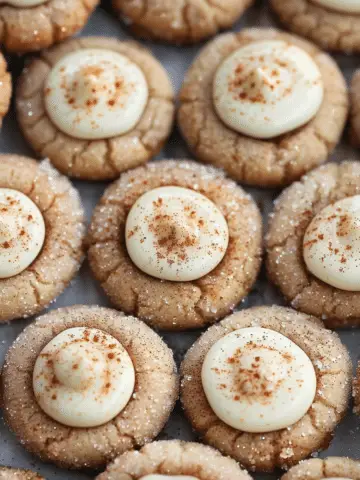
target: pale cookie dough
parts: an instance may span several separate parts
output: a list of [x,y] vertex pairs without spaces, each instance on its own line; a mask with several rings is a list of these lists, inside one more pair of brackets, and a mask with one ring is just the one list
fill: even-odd
[[[84,37],[71,40],[42,53],[39,58],[34,59],[24,71],[19,82],[17,92],[17,116],[24,135],[35,151],[42,157],[46,156],[64,174],[82,179],[103,180],[116,178],[125,170],[144,164],[161,150],[171,131],[174,114],[174,94],[168,75],[159,62],[152,56],[150,52],[135,42],[123,41],[102,37]],[[57,93],[46,89],[57,84],[51,76],[54,67],[69,55],[80,54],[83,49],[84,54],[93,49],[121,55],[133,64],[133,70],[137,71],[137,80],[142,77],[148,88],[148,95],[141,100],[136,95],[140,120],[128,131],[114,136],[99,138],[98,129],[96,139],[80,138],[64,133],[52,120],[47,109],[46,96]],[[78,90],[79,95],[87,95],[85,82]],[[92,98],[90,90],[89,101],[99,102],[99,97]],[[98,106],[90,102],[89,108],[96,110]],[[114,121],[111,117],[109,126],[114,126]],[[75,94],[78,86],[74,81]],[[109,113],[112,107],[105,106]],[[69,103],[75,101],[69,97]],[[114,101],[111,96],[109,102]],[[52,100],[56,103],[56,97]]]
[[355,413],[359,414],[360,416],[360,361],[358,364],[355,381],[354,382],[354,401],[355,407],[354,409]]
[[[113,310],[94,306],[77,306],[53,311],[43,316],[24,330],[10,349],[6,357],[1,380],[5,420],[25,448],[45,461],[54,463],[64,468],[102,468],[112,459],[128,450],[139,447],[155,438],[164,426],[178,397],[178,379],[172,353],[159,336],[142,322],[132,317],[127,317]],[[36,400],[32,386],[34,366],[37,358],[47,344],[63,331],[76,327],[101,330],[119,341],[129,354],[135,370],[136,382],[134,393],[124,409],[110,421],[100,426],[88,428],[72,428],[56,422],[42,410]]]
[[117,458],[107,468],[105,472],[96,477],[96,480],[209,480],[251,480],[250,475],[244,471],[231,459],[224,457],[216,450],[201,444],[172,440],[155,442],[144,447],[139,451],[128,452]]
[[[185,139],[194,153],[200,160],[222,168],[232,177],[238,181],[253,185],[268,187],[289,184],[311,169],[325,161],[341,137],[348,113],[348,95],[345,79],[334,61],[315,46],[295,36],[272,29],[254,29],[244,29],[239,34],[227,34],[219,36],[205,47],[193,64],[187,74],[180,94],[179,125]],[[240,48],[254,42],[275,40],[290,43],[304,50],[311,56],[321,73],[324,90],[324,97],[320,108],[313,119],[303,126],[287,134],[268,140],[255,139],[239,133],[226,126],[215,111],[213,97],[213,84],[216,73],[223,61]]]
[[43,477],[35,473],[28,470],[15,469],[6,467],[1,467],[0,465],[0,480],[45,480]]
[[[348,326],[358,326],[360,315],[360,293],[356,291],[349,291],[332,286],[322,281],[310,272],[306,266],[303,253],[304,236],[314,217],[330,205],[342,199],[360,194],[360,164],[356,162],[345,162],[341,164],[332,163],[319,168],[310,173],[284,191],[275,204],[275,209],[271,217],[267,240],[267,268],[269,277],[279,288],[292,307],[309,314],[322,318],[328,328],[332,328]],[[358,268],[357,260],[358,252],[356,235],[353,239],[350,231],[350,242],[343,242],[340,229],[337,238],[330,245],[326,254],[334,254],[334,259],[338,253],[335,243],[339,240],[341,249],[351,248],[348,254],[342,254],[339,263],[344,266],[346,274],[348,268]],[[324,243],[321,233],[318,241]],[[346,221],[343,225],[346,234],[347,227]],[[330,252],[333,245],[335,252]],[[354,225],[358,223],[355,216]],[[339,275],[342,275],[339,266]],[[330,223],[333,217],[329,217]],[[305,248],[311,248],[310,244]]]
[[[342,1],[333,2],[342,7],[343,11],[325,6],[326,0],[271,0],[271,4],[283,24],[292,31],[309,39],[316,43],[323,48],[327,50],[356,53],[360,52],[360,11],[356,12],[346,12],[345,7]],[[353,4],[356,2],[347,2]]]
[[3,119],[9,110],[12,92],[12,87],[11,74],[7,70],[7,64],[4,57],[0,52],[0,127],[1,127]]
[[63,41],[74,34],[85,26],[91,14],[100,2],[99,0],[52,0],[38,1],[36,6],[34,0],[28,8],[24,4],[27,2],[8,1],[4,0],[0,2],[0,43],[10,52],[22,53],[36,51],[46,48]]
[[[348,352],[339,339],[338,335],[325,329],[319,320],[286,308],[274,306],[275,307],[258,307],[238,312],[212,327],[196,342],[186,355],[182,367],[182,388],[181,399],[186,414],[195,430],[205,442],[218,449],[224,454],[231,456],[249,469],[260,471],[273,471],[276,467],[285,468],[294,465],[314,452],[327,447],[332,438],[333,431],[346,412],[350,397],[352,373],[352,367]],[[281,430],[258,433],[251,433],[236,429],[227,425],[214,413],[206,397],[202,381],[202,371],[205,358],[212,347],[221,339],[232,332],[252,327],[260,327],[280,333],[297,345],[310,359],[316,374],[317,383],[315,398],[309,410],[297,423]],[[228,365],[236,365],[236,361],[231,358]],[[227,389],[229,384],[225,383],[220,389]],[[234,402],[239,401],[235,394]],[[248,388],[244,383],[241,388]]]
[[[261,262],[262,224],[260,214],[252,198],[233,182],[227,179],[220,171],[188,161],[172,160],[153,163],[123,174],[120,179],[108,188],[94,212],[88,239],[90,245],[88,255],[91,269],[114,305],[121,310],[135,315],[156,327],[172,330],[181,330],[200,327],[212,323],[228,314],[248,293],[255,281]],[[229,232],[229,242],[224,258],[215,269],[198,280],[190,281],[164,281],[148,275],[136,267],[128,255],[125,242],[125,229],[128,213],[137,200],[145,193],[156,188],[170,185],[191,189],[202,194],[215,204],[227,221]]]
[[[15,276],[0,279],[0,323],[23,317],[28,317],[40,312],[60,295],[77,273],[81,265],[84,255],[84,237],[85,233],[84,218],[84,213],[79,195],[67,178],[62,176],[45,161],[39,163],[32,159],[15,155],[0,155],[0,189],[4,188],[18,191],[29,197],[41,212],[45,223],[45,240],[41,250],[34,261],[24,270]],[[1,246],[6,254],[11,244],[8,238]]]
[[360,480],[360,462],[346,457],[329,457],[324,459],[312,459],[301,462],[300,464],[290,469],[280,480]]
[[352,142],[355,146],[360,147],[360,70],[355,72],[352,80],[351,89],[351,126],[350,133]]
[[230,28],[253,2],[253,0],[214,0],[210,1],[198,0],[184,0],[177,2],[170,0],[113,0],[113,7],[123,20],[130,25],[135,34],[141,37],[155,39],[177,44],[184,44],[195,43],[216,34],[220,30]]

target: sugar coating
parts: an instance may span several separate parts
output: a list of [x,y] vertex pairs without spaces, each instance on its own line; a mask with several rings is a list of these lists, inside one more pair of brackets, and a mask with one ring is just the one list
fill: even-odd
[[[229,313],[247,294],[255,281],[261,263],[262,223],[258,209],[252,198],[233,182],[227,179],[221,171],[189,161],[170,160],[153,163],[125,173],[105,191],[104,195],[95,209],[89,231],[88,240],[90,246],[88,252],[89,263],[95,276],[114,305],[127,313],[134,314],[154,326],[171,330],[181,330],[200,327],[213,322]],[[209,198],[220,210],[228,223],[229,233],[229,245],[223,261],[211,272],[198,280],[190,282],[168,282],[151,277],[139,270],[130,259],[127,253],[124,234],[127,214],[137,199],[147,191],[166,185],[176,186],[193,189]]]
[[151,38],[177,44],[186,44],[195,43],[215,34],[220,30],[230,28],[249,6],[253,4],[253,0],[217,0],[213,1],[191,0],[185,2],[175,2],[171,0],[112,0],[113,8],[125,22],[129,24],[134,33],[144,38]]
[[[178,397],[178,379],[172,353],[159,336],[142,322],[132,317],[126,317],[122,313],[106,308],[86,306],[77,306],[55,310],[40,317],[20,334],[10,349],[6,357],[1,380],[1,391],[3,400],[5,421],[26,449],[44,460],[65,468],[100,468],[118,455],[128,450],[139,447],[155,438],[166,423]],[[113,336],[122,344],[129,354],[133,362],[136,374],[136,384],[134,394],[125,409],[111,421],[99,427],[83,429],[66,427],[53,420],[44,413],[36,402],[32,388],[32,376],[35,360],[46,344],[62,331],[75,327],[97,328]]]
[[331,163],[317,169],[302,178],[300,182],[295,183],[285,190],[276,201],[274,211],[271,215],[270,224],[266,241],[267,251],[267,268],[269,277],[279,288],[292,307],[309,314],[322,318],[328,328],[360,325],[360,292],[344,291],[326,284],[314,276],[306,269],[303,259],[303,240],[306,229],[313,219],[322,209],[331,204],[346,197],[351,197],[360,193],[360,164],[356,162],[344,162],[340,164]]
[[0,465],[0,480],[45,480],[44,478],[34,472],[27,470],[16,469],[5,467],[1,467]]
[[[286,185],[301,177],[306,172],[324,162],[340,139],[348,115],[348,96],[346,82],[335,61],[312,44],[295,36],[274,29],[252,28],[242,30],[237,34],[230,33],[218,36],[203,49],[187,73],[180,94],[180,104],[178,118],[180,128],[185,139],[195,155],[202,161],[223,168],[232,178],[244,183],[266,187]],[[221,62],[239,48],[250,43],[265,40],[281,40],[303,49],[312,57],[320,71],[324,82],[324,97],[323,102],[316,116],[304,126],[289,134],[277,137],[271,141],[262,141],[242,135],[226,126],[216,114],[211,94],[215,74]]]
[[139,451],[128,452],[117,458],[113,463],[108,466],[106,471],[98,476],[95,480],[132,480],[139,479],[150,474],[177,475],[193,476],[199,480],[251,480],[250,475],[241,469],[234,460],[224,457],[215,449],[196,443],[183,442],[176,440],[170,441],[161,441],[152,443],[144,447]]
[[67,286],[79,270],[84,256],[84,237],[85,233],[84,214],[79,194],[69,181],[50,166],[49,162],[45,161],[39,163],[29,158],[16,155],[0,155],[0,188],[7,188],[18,190],[29,197],[36,204],[43,216],[46,226],[45,240],[42,250],[35,260],[26,270],[14,277],[0,280],[0,323],[23,317],[27,317],[38,313],[54,300]]
[[351,96],[351,126],[350,133],[352,142],[355,146],[360,147],[360,69],[355,72],[355,73],[352,79],[350,94]]
[[348,53],[360,53],[360,18],[359,14],[336,11],[317,4],[311,0],[288,0],[285,2],[282,0],[271,0],[272,7],[278,15],[281,22],[288,28],[294,32],[311,40],[326,50],[338,51]]
[[354,381],[354,386],[353,390],[354,398],[354,402],[355,406],[354,410],[359,416],[360,414],[360,361],[357,368],[356,377]]
[[63,41],[74,34],[86,25],[89,17],[101,0],[49,0],[43,4],[29,8],[24,8],[7,5],[0,5],[0,44],[4,46],[10,52],[22,53],[36,51],[49,47],[56,43]]
[[[134,41],[120,41],[114,38],[98,37],[83,37],[68,41],[42,53],[25,68],[18,83],[16,102],[18,120],[25,137],[39,156],[48,157],[57,169],[68,176],[91,180],[103,180],[117,178],[122,171],[144,164],[161,150],[172,129],[175,108],[173,89],[166,71],[149,51]],[[70,53],[81,51],[83,49],[102,49],[116,52],[127,57],[142,70],[149,88],[149,99],[140,120],[134,128],[125,134],[105,139],[89,141],[69,136],[58,129],[47,114],[45,106],[45,84],[50,71],[57,62]]]
[[[277,467],[288,468],[313,453],[328,446],[332,438],[334,429],[346,413],[350,397],[352,376],[352,367],[350,358],[338,335],[325,329],[319,320],[283,307],[257,307],[241,311],[227,318],[218,324],[209,328],[187,353],[181,368],[181,398],[185,413],[194,428],[205,442],[218,449],[224,454],[229,455],[251,470],[272,472]],[[276,331],[284,335],[294,342],[308,355],[314,366],[317,378],[317,389],[314,401],[308,412],[294,425],[283,430],[265,433],[246,433],[227,426],[215,415],[206,399],[201,380],[201,370],[205,355],[218,340],[236,329],[258,326]]]
[[0,126],[1,128],[2,121],[9,109],[12,92],[12,87],[11,74],[7,72],[7,64],[4,57],[0,52]]
[[360,480],[360,461],[355,460],[345,457],[330,457],[323,459],[312,459],[301,462],[300,464],[290,469],[280,480],[316,480],[337,479],[348,478],[352,480]]

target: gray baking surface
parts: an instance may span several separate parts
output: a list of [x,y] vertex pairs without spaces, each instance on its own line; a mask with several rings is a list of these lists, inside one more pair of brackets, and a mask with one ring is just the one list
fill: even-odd
[[[9,431],[0,417],[0,464],[36,470],[49,480],[76,480],[93,478],[94,474],[88,474],[69,472],[42,463],[26,452]],[[50,308],[80,304],[98,304],[108,306],[110,305],[93,278],[86,262],[80,273],[63,295]],[[168,71],[176,90],[180,88],[184,73],[199,50],[199,46],[183,48],[149,43],[149,47]],[[348,415],[336,431],[335,437],[329,449],[320,455],[345,455],[360,459],[360,420],[349,410]],[[92,17],[82,35],[99,35],[114,36],[122,40],[129,36],[122,26],[106,5],[106,1],[103,8],[99,8]],[[0,151],[4,153],[32,154],[22,137],[17,125],[13,108],[5,120],[0,136]],[[264,304],[283,303],[281,297],[267,281],[263,270],[252,292],[240,308]],[[177,438],[194,441],[196,438],[178,405],[160,438],[164,439]],[[236,31],[244,26],[267,26],[276,24],[268,9],[266,1],[259,1],[235,27]],[[89,220],[93,209],[107,184],[74,182],[80,192]],[[175,334],[163,334],[164,339],[175,352],[176,361],[180,362],[183,355],[201,332]],[[0,326],[0,362],[2,362],[8,348],[22,330],[31,320],[26,320]],[[191,156],[176,130],[159,158],[182,158]],[[360,357],[360,331],[351,330],[340,332],[341,338],[350,350],[354,364]],[[253,194],[264,214],[265,221],[272,206],[272,202],[279,192],[253,189],[247,189]],[[332,156],[332,160],[355,159],[360,160],[360,151],[355,151],[349,145],[345,135],[343,143]],[[359,63],[359,58],[337,54],[336,58],[348,80]],[[21,59],[10,58],[10,68],[15,74],[21,67]],[[273,475],[255,475],[256,480],[275,479],[281,477],[281,471]]]

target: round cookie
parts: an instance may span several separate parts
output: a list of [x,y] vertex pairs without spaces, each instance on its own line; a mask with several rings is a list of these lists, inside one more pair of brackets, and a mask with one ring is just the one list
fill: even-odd
[[32,0],[25,1],[21,0],[1,1],[0,8],[0,43],[10,52],[22,53],[36,51],[49,47],[56,43],[63,41],[74,34],[85,26],[89,17],[100,2],[99,0],[40,0],[36,1]]
[[216,34],[220,30],[230,28],[253,2],[253,0],[217,0],[211,3],[200,0],[190,0],[184,4],[180,2],[175,3],[171,0],[143,0],[139,2],[135,0],[113,0],[113,7],[118,13],[131,27],[135,34],[145,38],[151,38],[177,44],[186,44],[195,43]]
[[[168,419],[178,396],[178,379],[172,353],[158,335],[143,323],[136,319],[110,309],[87,306],[76,306],[56,310],[39,318],[22,332],[10,349],[6,357],[1,380],[5,420],[25,448],[42,459],[66,468],[100,468],[121,453],[143,445],[156,437]],[[102,410],[105,401],[114,406],[110,399],[113,390],[127,382],[112,382],[111,377],[117,368],[125,368],[115,346],[119,342],[130,358],[135,372],[135,389],[125,408],[112,419],[101,425],[85,428],[68,426],[70,415],[63,417],[66,424],[57,422],[39,406],[53,400],[53,409],[58,408],[63,416],[71,408],[77,408],[76,398],[79,394],[78,379],[84,380],[89,372],[95,372],[96,394],[94,400]],[[91,412],[97,415],[97,408],[89,407],[88,399],[92,386],[85,385],[84,401],[79,403],[81,411],[72,420],[84,419]],[[67,331],[71,336],[74,329],[84,329],[83,339],[75,337],[63,346],[60,335]],[[57,338],[59,353],[55,354],[48,349]],[[87,348],[94,353],[99,362],[92,364]],[[103,336],[112,336],[112,343],[104,345]],[[83,352],[73,350],[79,344]],[[101,371],[96,370],[97,363],[101,364]],[[64,352],[71,355],[64,360]],[[104,349],[104,356],[97,357]],[[42,386],[44,392],[38,393]],[[42,368],[43,376],[38,373]],[[60,367],[66,368],[61,372]],[[56,372],[51,376],[50,371]]]
[[71,40],[42,53],[26,67],[19,81],[16,100],[18,121],[26,138],[35,151],[42,157],[48,157],[55,167],[66,175],[89,180],[103,180],[116,178],[123,171],[145,163],[160,151],[171,131],[174,113],[174,94],[168,75],[151,53],[137,43],[102,37],[84,37]]
[[144,447],[139,451],[128,452],[117,458],[108,466],[106,471],[98,476],[95,480],[113,480],[121,478],[128,479],[163,479],[206,480],[251,480],[250,475],[239,467],[236,462],[223,456],[217,451],[209,447],[196,443],[184,442],[176,440],[155,442]]
[[360,416],[360,361],[358,364],[356,380],[354,382],[354,403],[355,407],[354,409],[355,413],[359,414]]
[[300,464],[290,469],[280,480],[324,480],[328,479],[335,480],[360,480],[360,462],[346,457],[329,457],[325,459],[312,459],[301,462]]
[[[346,12],[344,2],[342,11],[334,8],[335,4],[341,5],[342,1],[326,0],[290,0],[286,2],[279,0],[271,0],[271,4],[273,9],[278,15],[281,22],[292,31],[309,39],[316,43],[324,49],[349,53],[356,53],[360,52],[360,13],[359,6],[357,12]],[[356,2],[348,2],[354,5]],[[324,5],[328,2],[329,6]]]
[[1,259],[0,266],[0,323],[23,317],[31,316],[41,311],[61,294],[79,270],[84,256],[84,213],[78,193],[68,180],[57,172],[45,161],[39,163],[29,158],[13,155],[1,155],[0,168],[0,253]]
[[7,113],[9,109],[10,105],[11,98],[12,92],[12,87],[11,74],[7,70],[7,64],[4,57],[0,52],[0,87],[1,85],[0,94],[0,128],[4,117]]
[[1,467],[0,465],[0,479],[3,480],[45,480],[44,478],[34,472],[27,470],[16,469],[5,467]]
[[[357,237],[352,228],[353,220],[356,224],[358,195],[360,187],[360,167],[358,162],[344,162],[340,164],[331,163],[313,171],[283,192],[275,203],[275,208],[271,218],[267,239],[267,268],[269,277],[279,288],[292,307],[323,319],[327,327],[332,328],[359,325],[360,295],[353,279],[357,269],[356,259],[358,254]],[[347,202],[354,202],[350,217],[345,211],[343,202],[333,204],[343,199]],[[325,215],[322,230],[318,230],[319,222]],[[316,239],[311,235],[316,233]]]
[[[172,330],[198,328],[215,321],[229,313],[248,293],[255,281],[261,262],[262,224],[259,212],[252,198],[233,182],[225,178],[222,172],[189,161],[169,160],[150,164],[123,174],[120,179],[108,188],[94,212],[88,237],[89,245],[88,257],[91,269],[114,305],[121,310],[135,315],[156,327]],[[228,225],[228,246],[222,260],[215,269],[199,278],[191,281],[167,281],[147,274],[135,265],[129,256],[126,244],[131,238],[134,232],[125,233],[128,215],[136,203],[144,194],[165,186],[180,187],[191,193],[201,194],[209,201]],[[171,237],[171,230],[168,238],[161,239],[162,231],[155,232],[160,236],[153,238],[158,248],[148,259],[155,265],[160,257],[171,265],[181,267],[206,262],[214,253],[210,244],[208,253],[200,256],[192,251],[192,246],[197,250],[199,232],[203,232],[200,239],[208,235],[207,230],[192,231],[192,218],[181,217],[181,212],[169,217],[174,218],[179,214],[182,220],[175,228],[181,240],[183,226],[195,235],[194,244],[190,235],[183,240],[183,249],[180,241]],[[197,200],[189,204],[195,208],[184,207],[185,214],[196,216],[196,210],[200,205]],[[152,236],[158,218],[155,211],[154,223],[149,226],[145,236]],[[172,225],[165,216],[164,231]],[[171,253],[177,254],[177,246],[180,250],[179,258],[174,258]],[[143,224],[148,225],[145,218]]]
[[360,70],[355,72],[352,80],[351,89],[351,104],[352,108],[351,115],[351,128],[350,132],[351,136],[351,141],[355,146],[360,147]]
[[[283,307],[274,306],[253,308],[236,313],[209,329],[193,346],[187,354],[181,367],[182,383],[181,399],[186,414],[192,425],[205,442],[234,458],[249,469],[259,471],[272,471],[277,467],[288,468],[313,453],[328,446],[335,428],[346,412],[350,395],[352,370],[349,356],[338,335],[325,329],[319,320]],[[297,395],[309,402],[316,393],[308,412],[301,416]],[[221,420],[210,405],[216,406],[213,395],[222,397],[222,401],[216,405],[225,409]],[[243,424],[243,428],[231,427],[228,415],[233,410],[235,420]],[[233,342],[233,336],[248,338],[247,343],[237,346],[237,342],[225,344],[221,342]],[[290,421],[287,428],[279,428],[276,422]],[[312,372],[302,367],[310,360]],[[299,419],[295,424],[293,416],[295,407]],[[209,382],[209,372],[216,376],[213,382]],[[210,370],[213,355],[217,364]],[[312,391],[314,374],[316,379],[315,392]],[[288,383],[288,379],[295,380],[296,387]],[[299,354],[300,363],[295,363]],[[300,361],[305,355],[306,361]],[[230,357],[223,361],[225,355]]]
[[[181,90],[178,120],[183,136],[194,153],[201,161],[223,168],[232,177],[238,181],[252,185],[267,187],[281,186],[292,182],[311,169],[324,162],[339,140],[347,118],[348,108],[347,86],[342,74],[334,61],[315,46],[295,36],[273,29],[253,29],[219,36],[204,48],[188,72]],[[302,93],[307,84],[303,82],[309,71],[309,63],[313,72],[318,72],[318,82],[309,81],[318,102],[322,93],[323,100],[315,116],[299,128],[272,138],[266,138],[274,123],[281,125],[284,132],[284,118],[298,114],[286,100],[294,94],[293,102],[298,103],[300,99],[306,104],[305,117],[293,119],[296,126],[313,113],[313,102],[304,102],[308,95]],[[257,122],[257,133],[265,138],[255,138],[239,131]],[[298,72],[299,88],[294,90],[295,80],[291,80],[294,70]],[[270,59],[274,69],[268,74],[268,63],[263,64],[264,59]],[[238,130],[222,121],[226,116],[230,125],[236,120]],[[253,70],[247,71],[253,61],[257,62]],[[255,54],[249,53],[248,48],[256,49]],[[265,57],[259,49],[267,49]],[[227,88],[227,79],[232,79]],[[292,64],[294,69],[287,70]],[[267,113],[264,117],[263,106]],[[265,121],[258,122],[263,116]],[[322,83],[322,92],[318,87]],[[243,64],[238,57],[242,56]],[[276,122],[272,121],[273,114]],[[271,135],[277,134],[272,130]],[[273,52],[271,45],[275,45]]]

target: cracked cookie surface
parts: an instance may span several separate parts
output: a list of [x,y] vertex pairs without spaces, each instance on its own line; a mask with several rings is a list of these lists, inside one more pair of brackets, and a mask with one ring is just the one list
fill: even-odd
[[360,480],[360,462],[346,457],[329,457],[324,459],[312,459],[305,461],[294,467],[281,478],[281,480],[324,480],[327,478],[348,478],[354,480]]
[[[285,468],[294,465],[314,452],[327,447],[333,435],[333,431],[346,412],[350,396],[352,371],[350,358],[338,335],[325,329],[319,320],[286,308],[274,306],[275,307],[256,307],[236,313],[208,329],[187,353],[181,368],[182,387],[181,398],[185,412],[193,427],[201,436],[204,441],[225,454],[233,457],[248,469],[260,471],[273,471],[276,467]],[[301,420],[286,429],[265,433],[246,433],[228,426],[218,418],[209,405],[203,387],[201,377],[202,366],[206,355],[210,349],[219,339],[236,330],[255,326],[273,330],[289,338],[305,352],[313,364],[317,379],[317,392],[311,407]]]
[[45,3],[31,8],[19,7],[4,5],[0,5],[0,43],[10,52],[22,53],[36,51],[47,48],[68,38],[84,27],[87,22],[90,15],[95,9],[101,0],[49,0]]
[[220,30],[230,28],[253,2],[253,0],[179,0],[175,2],[171,0],[113,0],[113,7],[125,21],[129,22],[134,33],[145,38],[151,38],[179,44],[186,44],[198,42],[210,36],[214,35]]
[[[165,70],[149,51],[135,42],[102,37],[83,37],[68,41],[47,51],[43,52],[26,67],[18,83],[16,104],[18,121],[25,137],[39,156],[48,157],[57,169],[67,175],[78,178],[92,180],[102,180],[113,179],[126,170],[144,164],[161,150],[171,131],[174,114],[174,98],[172,86]],[[142,70],[149,87],[149,98],[145,109],[137,125],[127,133],[106,139],[94,140],[84,140],[72,137],[62,132],[51,120],[46,110],[44,99],[44,88],[46,80],[53,66],[66,55],[82,49],[102,49],[117,52],[127,57]]]
[[303,239],[308,226],[316,215],[327,206],[341,199],[360,194],[360,166],[358,162],[344,162],[340,164],[333,163],[320,167],[302,178],[300,182],[296,182],[283,192],[275,203],[275,207],[270,223],[267,239],[267,269],[269,277],[279,288],[292,307],[309,314],[322,318],[327,327],[332,328],[350,326],[359,326],[360,310],[360,293],[338,289],[323,282],[309,272],[305,265],[303,257]]
[[[95,276],[114,305],[121,310],[135,315],[152,325],[163,329],[178,330],[202,327],[227,315],[248,293],[255,281],[261,264],[262,223],[259,211],[252,198],[233,182],[225,178],[223,173],[211,167],[206,167],[190,161],[168,161],[153,163],[125,173],[107,189],[94,212],[88,239],[90,245],[88,255],[91,268]],[[227,221],[229,229],[229,246],[221,263],[211,272],[198,280],[186,282],[173,282],[160,280],[146,274],[137,268],[128,255],[125,242],[125,226],[128,213],[138,198],[147,191],[166,185],[177,186],[195,190],[209,198],[220,210]]]
[[251,480],[250,475],[246,472],[241,470],[235,461],[222,456],[219,452],[209,447],[196,443],[184,442],[176,440],[166,441],[155,442],[144,447],[138,452],[128,452],[117,458],[113,463],[108,466],[106,471],[98,476],[95,480],[115,480],[121,478],[128,480],[136,480],[148,475],[159,475],[192,476],[199,480]]
[[1,467],[0,465],[0,480],[45,480],[44,478],[34,472],[27,470],[16,469],[5,467]]
[[[183,136],[198,159],[222,168],[235,180],[252,185],[270,187],[286,185],[298,179],[305,173],[325,161],[340,139],[348,113],[348,95],[345,79],[333,59],[308,42],[297,37],[274,29],[243,29],[239,34],[225,34],[219,36],[205,47],[195,61],[186,76],[180,94],[180,105],[178,119]],[[220,119],[214,108],[212,91],[214,76],[218,68],[225,58],[244,45],[263,40],[282,40],[304,49],[316,63],[322,75],[325,89],[323,102],[316,116],[304,126],[294,131],[271,140],[259,140],[242,135],[226,126]]]
[[45,161],[39,163],[32,159],[15,155],[0,155],[0,187],[17,190],[28,196],[38,207],[43,216],[46,228],[45,241],[42,249],[33,263],[21,273],[11,278],[0,279],[0,323],[23,317],[27,317],[38,313],[54,300],[68,285],[80,268],[84,255],[84,237],[85,233],[84,218],[84,213],[79,195],[67,178],[62,176]]
[[355,146],[360,147],[360,70],[357,70],[354,75],[352,80],[351,87],[351,139],[352,142]]
[[356,53],[360,52],[360,14],[341,12],[329,9],[314,3],[310,0],[288,0],[285,2],[282,0],[271,0],[272,7],[279,17],[282,23],[291,30],[298,34],[308,38],[326,50],[338,51],[348,53]]
[[[142,322],[133,317],[127,317],[123,314],[107,308],[87,306],[76,306],[56,310],[40,317],[20,334],[6,356],[1,382],[5,421],[20,440],[24,447],[44,460],[66,468],[100,468],[118,455],[144,444],[157,436],[168,419],[178,397],[178,379],[172,353],[159,336]],[[35,398],[32,387],[32,378],[35,361],[42,350],[60,332],[75,327],[97,328],[113,336],[121,343],[131,357],[136,372],[136,384],[133,396],[123,411],[111,421],[101,426],[92,428],[75,428],[67,427],[53,420],[42,411]]]

